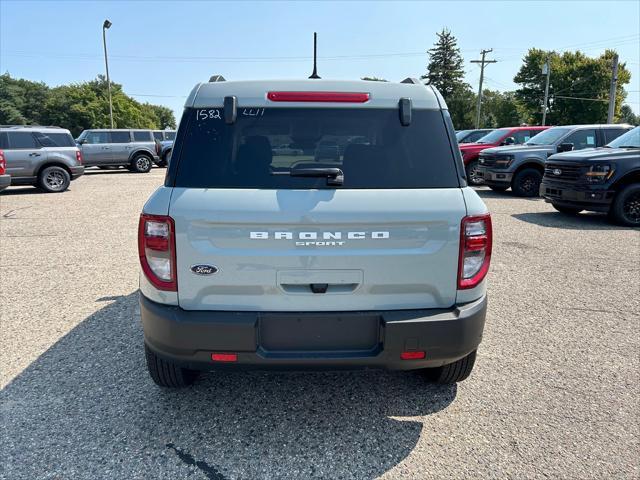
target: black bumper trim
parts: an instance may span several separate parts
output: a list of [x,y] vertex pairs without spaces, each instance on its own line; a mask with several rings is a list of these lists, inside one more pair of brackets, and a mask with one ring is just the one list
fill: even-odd
[[552,183],[543,181],[540,186],[540,195],[544,198],[547,203],[552,203],[563,206],[574,207],[579,207],[587,210],[607,212],[613,200],[615,192],[604,188],[581,188],[575,185],[560,183]]
[[0,191],[1,191],[7,188],[11,183],[11,179],[10,175],[0,175]]
[[[238,312],[216,311],[186,311],[176,306],[163,305],[152,301],[140,294],[141,319],[146,343],[157,355],[189,368],[202,370],[227,367],[303,369],[308,368],[380,368],[404,370],[438,366],[453,362],[469,354],[477,348],[482,338],[486,314],[487,300],[485,296],[473,302],[448,309],[436,309],[356,312]],[[349,318],[379,316],[380,331],[378,344],[368,350],[270,351],[260,344],[260,323],[274,315],[294,315],[303,319],[311,317],[331,321],[341,318],[343,331],[351,333]],[[237,363],[213,363],[210,358],[213,352],[237,353]],[[426,359],[405,361],[400,359],[400,353],[407,350],[426,351]]]
[[71,166],[73,167],[69,167],[71,174],[71,180],[74,180],[83,175],[85,171],[85,167],[83,166]]

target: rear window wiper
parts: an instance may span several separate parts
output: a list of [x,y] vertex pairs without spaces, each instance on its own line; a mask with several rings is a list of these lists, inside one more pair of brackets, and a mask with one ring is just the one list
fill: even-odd
[[344,182],[344,173],[340,168],[332,167],[310,167],[308,168],[295,168],[285,172],[274,172],[271,174],[280,175],[289,175],[295,177],[327,177],[327,185],[342,185]]

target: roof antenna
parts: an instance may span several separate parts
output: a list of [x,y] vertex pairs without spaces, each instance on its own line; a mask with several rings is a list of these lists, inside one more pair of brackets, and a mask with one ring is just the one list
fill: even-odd
[[318,33],[314,32],[314,57],[313,70],[312,74],[307,78],[312,79],[318,79],[322,78],[317,74],[317,34]]

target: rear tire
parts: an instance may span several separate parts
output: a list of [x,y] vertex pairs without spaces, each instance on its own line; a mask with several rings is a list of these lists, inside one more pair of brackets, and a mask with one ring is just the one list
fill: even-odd
[[145,355],[149,374],[155,383],[159,386],[169,388],[184,388],[194,383],[200,372],[193,370],[183,368],[173,363],[158,357],[145,343]]
[[152,167],[153,162],[152,158],[145,154],[137,154],[132,160],[130,166],[130,170],[137,173],[146,173],[150,171]]
[[477,173],[478,165],[479,165],[477,160],[474,160],[465,167],[467,179],[470,186],[479,186],[484,184],[484,179],[478,176]]
[[469,377],[474,367],[476,356],[476,350],[475,350],[465,357],[453,363],[434,368],[425,369],[424,373],[428,380],[440,384],[454,384],[462,381]]
[[71,179],[69,173],[64,168],[57,166],[51,166],[43,169],[38,176],[38,187],[43,190],[49,193],[59,193],[65,191],[69,187]]
[[531,168],[525,168],[516,174],[513,179],[511,187],[515,195],[522,197],[534,197],[539,196],[539,191],[542,175],[537,169]]
[[501,193],[506,191],[509,187],[507,186],[489,186],[490,189],[496,192],[500,192]]
[[640,227],[640,184],[635,183],[624,187],[617,193],[611,206],[609,214],[614,221],[622,225],[633,227]]
[[580,208],[570,207],[564,206],[552,203],[552,206],[559,212],[568,215],[576,215],[583,211],[584,210]]

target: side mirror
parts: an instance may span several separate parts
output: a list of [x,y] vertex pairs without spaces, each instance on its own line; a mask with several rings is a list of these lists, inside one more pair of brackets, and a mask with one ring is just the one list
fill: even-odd
[[514,137],[506,137],[501,144],[502,145],[506,146],[510,145],[514,145],[516,142]]
[[558,144],[557,151],[558,153],[572,151],[574,148],[574,144],[572,143],[563,143],[559,145]]
[[84,144],[86,140],[84,139],[77,139],[75,140],[76,144],[80,145]]

